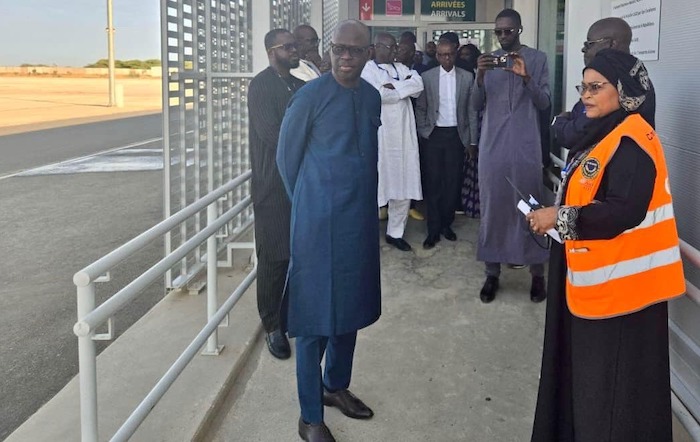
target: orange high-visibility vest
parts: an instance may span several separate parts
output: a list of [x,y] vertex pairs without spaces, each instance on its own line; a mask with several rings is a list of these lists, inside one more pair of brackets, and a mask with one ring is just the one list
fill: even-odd
[[653,128],[638,113],[629,116],[594,148],[571,174],[565,200],[566,206],[584,206],[592,203],[598,190],[606,167],[619,146],[622,137],[628,137],[635,141],[653,160],[657,172],[652,196],[645,219],[637,226],[609,240],[565,240],[565,251],[568,267],[566,290],[569,311],[578,317],[596,319],[618,316],[641,310],[650,305],[685,294],[685,283],[666,163],[662,146]]

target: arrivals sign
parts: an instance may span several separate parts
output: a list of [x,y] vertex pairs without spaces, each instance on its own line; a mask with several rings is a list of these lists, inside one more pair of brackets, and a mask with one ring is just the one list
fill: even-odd
[[[475,21],[475,4],[476,0],[421,0],[421,21],[428,21],[441,22],[450,21]],[[360,20],[366,21],[388,19],[415,19],[415,0],[359,0],[359,12]]]
[[651,61],[659,59],[660,12],[661,6],[661,0],[613,0],[611,4],[611,15],[623,19],[629,24],[632,29],[633,36],[630,48],[631,53],[643,61]]
[[475,0],[421,0],[421,10],[422,20],[431,19],[438,21],[475,21]]

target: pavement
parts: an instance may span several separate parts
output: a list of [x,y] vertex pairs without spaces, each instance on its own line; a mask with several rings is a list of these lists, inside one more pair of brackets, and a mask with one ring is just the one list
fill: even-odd
[[[382,243],[383,314],[378,322],[359,333],[351,390],[375,410],[375,417],[367,422],[348,419],[334,409],[326,409],[326,421],[338,441],[429,441],[529,441],[539,375],[545,304],[533,304],[529,299],[529,275],[527,270],[505,270],[495,302],[482,305],[477,295],[484,278],[482,268],[474,259],[478,221],[459,216],[454,225],[458,242],[441,241],[434,250],[422,250],[423,224],[410,220],[406,238],[414,247],[414,252],[401,252]],[[198,355],[131,440],[138,441],[295,441],[298,415],[293,360],[277,361],[265,350],[258,319],[253,285],[235,308],[228,328],[219,328],[219,338],[228,348],[218,357]],[[100,440],[107,440],[203,325],[205,298],[175,292],[170,294],[98,357]],[[8,438],[8,442],[71,440],[79,439],[77,378]],[[239,251],[234,268],[220,275],[220,303],[250,268],[245,251]],[[676,442],[691,440],[679,432]]]

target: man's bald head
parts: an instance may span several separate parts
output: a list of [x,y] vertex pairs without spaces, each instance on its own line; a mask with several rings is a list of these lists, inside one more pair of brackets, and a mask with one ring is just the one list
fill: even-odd
[[361,41],[363,46],[369,46],[370,44],[371,37],[369,28],[364,24],[356,20],[345,20],[338,24],[333,35],[334,42],[340,36],[352,38],[357,38]]
[[320,55],[318,55],[318,51],[319,39],[317,33],[314,28],[309,25],[303,24],[296,27],[292,32],[297,44],[299,56],[304,59],[312,58],[315,63],[320,62]]
[[587,36],[587,41],[582,49],[584,56],[584,61],[587,65],[593,59],[597,52],[603,49],[612,48],[626,53],[630,53],[630,46],[632,38],[632,31],[627,22],[622,19],[615,17],[609,17],[597,21],[590,26]]

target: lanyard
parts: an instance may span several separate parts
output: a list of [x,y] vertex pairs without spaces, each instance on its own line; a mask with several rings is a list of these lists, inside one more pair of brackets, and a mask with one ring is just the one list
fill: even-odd
[[374,62],[378,69],[379,69],[385,72],[395,80],[400,80],[398,70],[394,64],[395,63],[391,63],[391,65],[394,69],[396,72],[396,76],[391,75],[387,70],[383,68],[374,60]]

